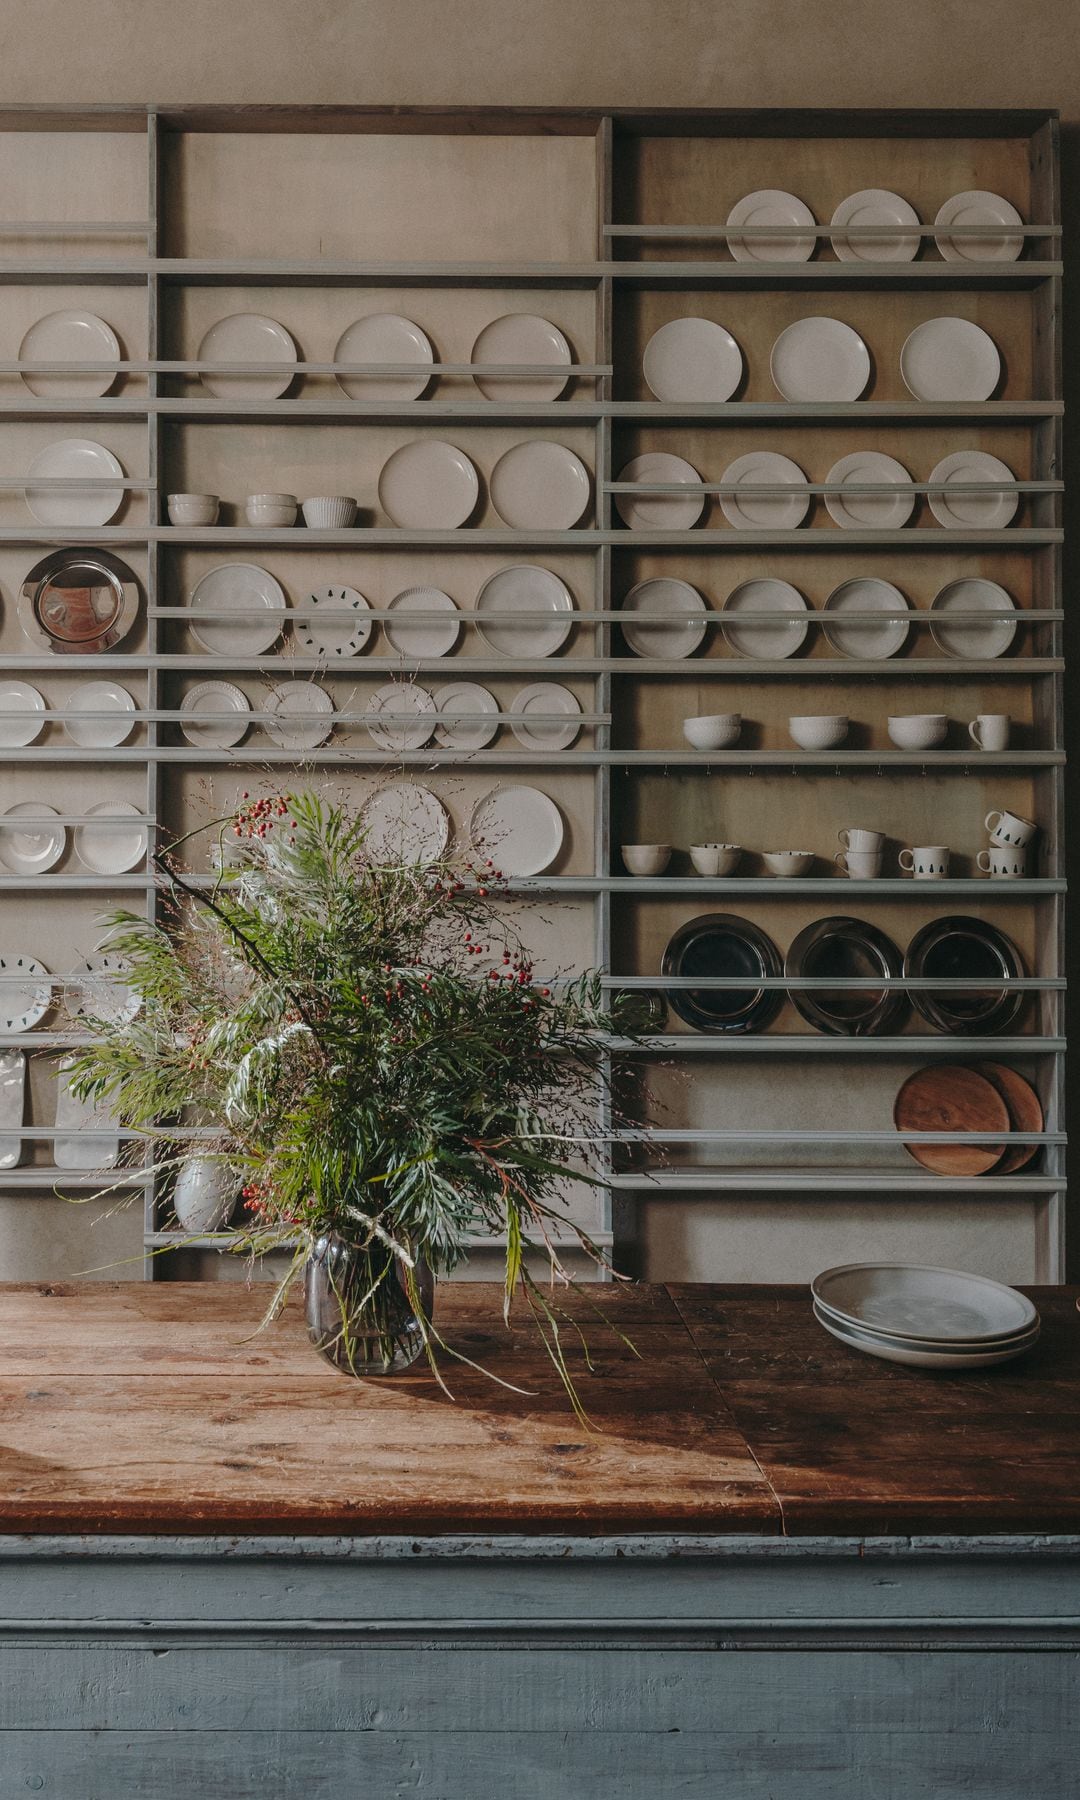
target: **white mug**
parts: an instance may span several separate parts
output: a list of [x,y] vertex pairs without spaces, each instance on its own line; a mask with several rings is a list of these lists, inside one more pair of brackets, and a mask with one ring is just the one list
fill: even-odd
[[884,844],[884,833],[860,828],[842,828],[837,835],[837,840],[843,850],[860,853],[880,852]]
[[974,743],[984,751],[997,752],[1002,751],[1008,747],[1010,738],[1011,720],[1009,715],[993,714],[989,715],[979,715],[969,723],[969,734]]
[[950,852],[947,846],[934,846],[901,849],[898,859],[900,868],[906,873],[912,873],[916,879],[943,879],[948,873]]
[[852,879],[873,879],[880,875],[883,851],[879,850],[851,850],[839,852],[835,858],[836,864]]
[[993,810],[985,816],[985,827],[991,836],[991,844],[996,847],[1023,848],[1030,843],[1038,828],[1035,823],[1005,810]]
[[994,846],[980,851],[976,859],[979,869],[994,878],[1007,879],[1022,879],[1027,873],[1027,849],[1010,849]]

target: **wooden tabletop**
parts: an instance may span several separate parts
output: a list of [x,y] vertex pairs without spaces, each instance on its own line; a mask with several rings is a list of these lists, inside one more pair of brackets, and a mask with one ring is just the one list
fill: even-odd
[[1045,1322],[1039,1346],[1018,1363],[978,1374],[918,1374],[850,1352],[816,1326],[805,1288],[683,1286],[592,1289],[563,1302],[588,1339],[590,1361],[567,1325],[563,1344],[593,1429],[580,1426],[526,1316],[504,1330],[499,1289],[463,1283],[439,1289],[436,1320],[449,1344],[512,1387],[444,1357],[450,1401],[423,1367],[392,1379],[361,1381],[338,1375],[308,1345],[298,1309],[254,1337],[266,1294],[232,1285],[159,1283],[0,1286],[0,1531],[42,1533],[656,1533],[875,1534],[1080,1531],[1080,1321],[1073,1289],[1032,1290]]

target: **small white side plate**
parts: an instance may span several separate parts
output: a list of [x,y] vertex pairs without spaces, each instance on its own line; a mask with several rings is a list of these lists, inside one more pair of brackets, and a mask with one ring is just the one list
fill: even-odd
[[[982,578],[969,577],[959,579],[941,589],[931,603],[931,634],[936,644],[947,654],[963,659],[992,659],[1004,655],[1013,643],[1017,628],[1015,601],[1001,585]],[[948,625],[948,616],[951,611],[967,613],[986,613],[986,624],[976,620]]]
[[[456,646],[461,631],[457,605],[448,593],[433,587],[417,587],[405,590],[392,598],[388,609],[396,616],[385,621],[385,634],[388,642],[399,654],[416,658],[434,658],[448,655]],[[408,616],[416,613],[446,615],[442,617],[424,617],[413,622]]]
[[[124,470],[118,459],[104,446],[90,439],[57,440],[34,455],[28,469],[25,496],[26,504],[33,517],[43,524],[71,529],[104,526],[116,515],[124,500],[124,488],[108,485],[109,481],[124,480]],[[86,485],[64,489],[33,486],[35,480],[60,479],[82,482]]]
[[[932,514],[945,529],[960,530],[1005,529],[1014,517],[1019,505],[1019,496],[1014,492],[991,492],[984,496],[977,493],[933,493],[928,497]],[[1001,460],[985,452],[970,450],[957,452],[941,460],[930,473],[929,485],[946,484],[961,488],[983,483],[997,485],[1012,483],[1015,479],[1012,470]]]
[[[573,627],[572,619],[561,616],[574,612],[574,598],[564,582],[550,571],[539,565],[514,565],[499,571],[483,585],[476,598],[477,632],[480,639],[497,653],[520,658],[547,657],[555,654],[565,642]],[[552,615],[550,623],[542,617],[526,616],[548,613]]]
[[[757,190],[741,198],[731,210],[726,221],[727,227],[748,226],[758,228],[777,226],[785,228],[815,225],[814,214],[797,196],[782,190]],[[803,235],[789,232],[785,235],[745,238],[735,234],[728,238],[728,245],[734,260],[741,262],[804,262],[812,257],[817,240],[812,231]]]
[[[842,458],[831,467],[825,479],[829,491],[825,497],[827,510],[836,525],[845,530],[900,530],[908,523],[915,506],[915,495],[910,491],[912,478],[907,469],[894,458],[875,451],[858,451]],[[895,485],[898,491],[896,495],[862,495],[844,492],[847,487],[857,488],[866,485],[882,486]]]
[[526,878],[542,873],[555,862],[562,848],[564,833],[563,819],[558,807],[546,793],[530,786],[511,785],[494,788],[478,800],[471,812],[469,834],[474,850],[492,860],[503,876]]
[[589,504],[591,489],[590,473],[579,457],[563,444],[543,439],[530,439],[514,445],[499,458],[491,472],[489,487],[492,506],[504,523],[513,529],[544,531],[570,530],[578,525]]
[[274,319],[256,313],[242,312],[218,320],[205,334],[199,346],[197,360],[201,362],[231,364],[281,364],[281,373],[203,372],[200,380],[212,395],[227,398],[278,398],[286,392],[294,377],[297,355],[295,343],[286,328]]
[[131,735],[136,707],[133,697],[127,690],[113,680],[81,683],[74,689],[64,707],[64,729],[69,738],[80,747],[116,747],[124,743]]
[[[685,499],[675,495],[637,495],[618,494],[614,497],[616,509],[629,529],[643,531],[689,530],[697,523],[705,509],[706,497],[701,494],[688,495]],[[696,469],[683,458],[664,452],[648,452],[632,459],[618,472],[618,483],[667,484],[699,486],[702,478]]]
[[[506,367],[518,363],[525,365],[563,364],[570,370],[572,363],[572,354],[566,338],[559,328],[543,317],[531,314],[508,314],[495,319],[480,332],[473,346],[471,360],[478,368],[486,364]],[[556,373],[549,377],[482,376],[478,373],[475,378],[477,388],[486,399],[508,403],[550,402],[558,399],[567,386],[568,377]]]
[[[831,240],[834,251],[839,260],[846,262],[909,262],[917,256],[920,240],[918,231],[904,231],[903,227],[920,226],[919,217],[910,204],[899,195],[889,190],[870,189],[859,191],[845,198],[834,211],[830,222],[834,230]],[[850,239],[848,230],[872,227],[886,234],[863,239]]]
[[926,320],[911,332],[901,350],[900,366],[904,383],[916,400],[931,402],[981,402],[989,399],[997,387],[1001,373],[1001,359],[996,345],[990,335],[974,322],[962,317],[945,316]]
[[[191,634],[202,647],[213,654],[238,655],[257,655],[272,648],[280,636],[287,607],[284,591],[274,577],[257,565],[233,563],[217,566],[202,577],[192,592],[189,605]],[[211,613],[237,613],[237,618],[209,618],[197,623],[202,612]]]
[[126,821],[139,816],[139,809],[131,803],[107,800],[87,808],[87,818],[101,818],[102,824],[81,824],[73,829],[73,842],[76,853],[87,870],[105,875],[129,872],[144,863],[147,847],[147,827],[142,824],[132,825]]
[[19,982],[0,982],[0,1030],[7,1034],[21,1033],[34,1029],[52,1008],[53,1002],[52,982],[49,972],[41,962],[30,956],[10,951],[0,957],[0,975],[27,978],[25,987]]
[[[107,322],[92,313],[76,309],[63,309],[47,314],[33,324],[24,335],[19,350],[19,361],[26,362],[110,363],[120,361],[120,347],[117,337]],[[58,373],[22,374],[21,378],[29,391],[37,396],[58,399],[103,397],[116,379],[111,372],[76,374]]]
[[245,693],[234,685],[219,681],[210,681],[196,685],[184,695],[180,709],[188,718],[181,722],[182,735],[194,746],[201,748],[231,748],[243,741],[249,726],[251,709]]
[[[950,262],[1008,262],[1017,260],[1023,248],[1024,237],[999,228],[1023,224],[1022,217],[1015,207],[1001,196],[988,191],[970,190],[951,196],[940,208],[935,218],[935,242],[943,258]],[[951,237],[946,229],[956,225],[986,227],[986,235]]]
[[361,402],[418,400],[430,382],[430,366],[434,360],[432,346],[424,331],[407,317],[391,313],[374,313],[366,316],[350,325],[338,340],[334,353],[335,363],[406,365],[416,363],[419,371],[418,376],[340,374],[336,376],[337,385],[347,396]]
[[[32,876],[48,872],[61,860],[66,847],[66,828],[58,825],[49,826],[47,821],[58,816],[55,808],[40,802],[28,801],[16,804],[0,815],[0,863],[13,873]],[[15,819],[21,821],[17,829],[11,829],[6,822]],[[41,821],[36,830],[33,825],[34,821]]]
[[625,643],[638,656],[684,659],[693,654],[705,639],[708,626],[691,618],[673,618],[669,624],[662,620],[638,623],[633,617],[634,613],[663,614],[709,613],[710,608],[701,593],[688,583],[674,578],[658,577],[639,583],[627,593],[622,602],[621,611],[624,617],[620,627]]
[[[840,585],[830,593],[823,608],[826,619],[823,629],[828,643],[842,655],[869,660],[887,659],[899,653],[908,639],[910,606],[904,594],[892,584],[879,578],[855,578]],[[847,619],[848,613],[880,615],[868,618]]]
[[724,602],[722,632],[730,647],[739,654],[756,659],[786,659],[796,654],[805,642],[810,627],[797,619],[779,619],[774,625],[765,620],[752,620],[741,625],[738,621],[739,612],[758,613],[811,611],[810,604],[799,590],[787,582],[770,578],[759,578],[742,583],[729,594]]
[[310,619],[298,621],[294,628],[297,640],[304,651],[313,657],[339,658],[356,656],[367,644],[373,631],[373,624],[362,616],[370,610],[367,598],[352,588],[333,585],[315,591],[306,596],[302,608],[313,615]]
[[442,747],[466,751],[482,750],[493,741],[499,730],[498,717],[488,719],[487,715],[498,715],[499,705],[489,690],[474,682],[449,683],[433,691],[433,698],[441,720],[435,730],[435,739]]
[[780,334],[773,345],[770,357],[770,369],[774,385],[784,399],[794,403],[855,402],[863,395],[870,378],[871,366],[869,352],[863,338],[843,321],[830,317],[811,316],[796,320]]
[[450,823],[445,807],[430,789],[410,781],[385,785],[376,790],[362,808],[362,819],[367,831],[365,847],[373,860],[379,863],[421,864],[426,866],[443,858],[449,839]]
[[127,965],[121,957],[113,953],[100,953],[76,963],[66,987],[66,998],[69,1011],[76,1017],[95,1017],[117,1024],[128,1023],[138,1015],[142,1005],[141,996],[122,979],[127,972]]
[[649,389],[659,401],[721,403],[731,398],[742,380],[744,365],[743,353],[731,332],[715,321],[694,316],[670,320],[653,334],[646,346],[643,358],[643,374]]
[[302,751],[314,749],[325,743],[332,731],[333,702],[329,693],[314,682],[299,680],[280,684],[271,690],[264,703],[263,725],[268,735],[282,749]]
[[[754,451],[739,457],[724,470],[721,482],[747,491],[721,495],[721,508],[728,523],[736,529],[753,531],[797,529],[803,522],[810,508],[810,495],[806,492],[807,479],[802,469],[791,459],[781,454],[764,451]],[[758,494],[753,491],[758,486],[792,488],[791,496]]]
[[44,729],[43,715],[46,710],[45,702],[40,692],[30,684],[21,681],[0,677],[0,747],[9,748],[28,747],[36,741]]
[[369,721],[368,729],[372,738],[381,749],[400,752],[420,749],[430,741],[437,716],[434,699],[426,689],[410,682],[386,683],[371,694],[366,711],[387,716]]
[[479,481],[476,469],[469,457],[454,445],[437,439],[419,439],[403,445],[388,458],[381,471],[378,484],[379,505],[394,526],[416,530],[453,530],[465,524],[476,508],[479,495]]
[[[560,684],[538,683],[520,690],[511,703],[510,711],[513,716],[512,731],[518,742],[526,749],[541,751],[562,751],[572,746],[580,732],[580,703],[572,692]],[[531,721],[530,715],[563,715],[567,723]]]

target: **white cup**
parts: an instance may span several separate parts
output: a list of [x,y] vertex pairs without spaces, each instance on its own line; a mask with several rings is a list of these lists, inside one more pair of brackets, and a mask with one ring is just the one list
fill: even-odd
[[906,873],[914,874],[915,879],[928,880],[943,879],[948,875],[950,852],[947,846],[932,846],[901,849],[898,859],[900,868]]
[[1027,848],[1018,849],[993,846],[980,851],[976,859],[979,869],[993,878],[1002,879],[1021,879],[1027,874]]
[[883,833],[861,828],[842,828],[837,835],[837,840],[843,850],[858,853],[881,852],[885,841]]
[[851,879],[873,879],[880,875],[882,859],[882,850],[866,851],[851,850],[838,853],[835,858],[836,863]]
[[1009,715],[990,714],[992,715],[979,715],[969,723],[969,734],[974,743],[982,750],[990,752],[999,752],[1007,748],[1010,740],[1011,721]]
[[990,833],[992,847],[1024,848],[1030,843],[1038,828],[1036,824],[1006,810],[993,810],[987,814],[984,821],[986,830]]

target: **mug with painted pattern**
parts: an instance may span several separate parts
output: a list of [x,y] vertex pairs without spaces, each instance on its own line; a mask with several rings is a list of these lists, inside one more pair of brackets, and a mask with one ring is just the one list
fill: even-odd
[[950,854],[949,848],[945,846],[903,848],[899,854],[898,861],[902,871],[912,874],[916,880],[933,880],[945,878],[948,874]]

